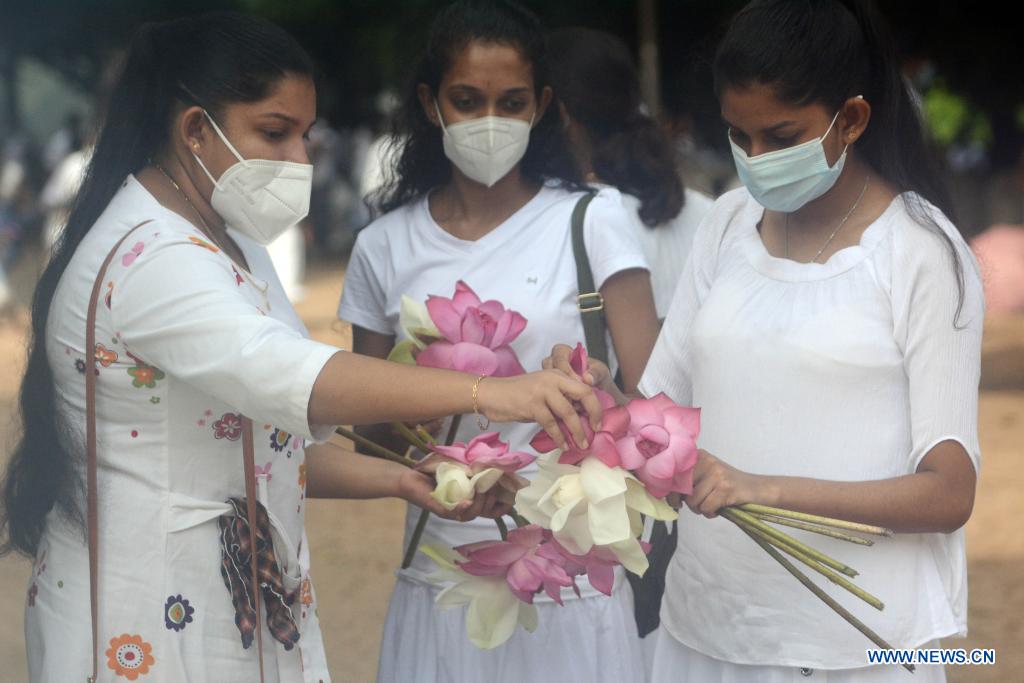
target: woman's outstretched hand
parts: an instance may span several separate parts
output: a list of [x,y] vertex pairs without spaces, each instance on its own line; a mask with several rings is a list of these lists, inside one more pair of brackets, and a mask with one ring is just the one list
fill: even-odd
[[[581,420],[588,419],[595,430],[600,428],[602,413],[600,404],[591,387],[574,377],[556,370],[543,370],[523,375],[503,378],[486,378],[480,383],[478,393],[478,405],[481,413],[491,420],[498,422],[536,422],[548,433],[560,448],[566,446],[565,436],[559,426],[559,422],[563,423],[577,444],[584,448],[588,446]],[[581,405],[585,415],[577,412],[576,405]]]
[[541,363],[544,369],[553,369],[570,377],[577,378],[588,385],[602,390],[612,395],[620,405],[624,403],[626,398],[615,384],[614,379],[607,365],[601,361],[593,358],[588,359],[587,370],[581,378],[571,367],[571,359],[574,349],[566,344],[557,344],[552,349],[551,354]]

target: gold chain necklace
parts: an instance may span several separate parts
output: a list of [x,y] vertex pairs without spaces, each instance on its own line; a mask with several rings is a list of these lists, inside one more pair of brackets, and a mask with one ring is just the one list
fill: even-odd
[[254,276],[243,266],[235,262],[229,253],[215,236],[214,232],[188,196],[168,172],[158,163],[153,165],[161,172],[184,199],[201,222],[204,229],[204,233],[215,245],[232,263],[236,270],[262,295],[268,312],[271,308],[268,295],[269,283],[265,282],[261,285],[257,283]]
[[[869,176],[865,176],[865,181],[860,194],[848,212],[815,255],[809,263],[817,262],[818,259],[833,240],[854,212],[865,194],[869,183]],[[789,258],[789,232],[788,228],[789,222],[789,213],[785,213],[785,257]]]

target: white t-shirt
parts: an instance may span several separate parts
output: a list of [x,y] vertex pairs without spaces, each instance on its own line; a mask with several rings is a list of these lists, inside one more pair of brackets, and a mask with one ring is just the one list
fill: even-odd
[[[923,455],[946,438],[960,442],[978,467],[977,409],[983,300],[976,262],[953,225],[933,206],[924,204],[956,246],[964,270],[965,298],[955,327],[958,290],[947,247],[938,235],[912,219],[900,197],[863,233],[860,244],[840,250],[824,264],[803,264],[769,255],[755,227],[764,211],[743,187],[721,197],[699,231],[667,319],[639,387],[646,396],[663,391],[677,402],[702,407],[700,446],[746,472],[848,481],[885,479],[913,473]],[[661,617],[667,631],[682,643],[712,657],[737,663],[835,668],[864,667],[868,641],[809,592],[729,521],[685,513],[680,515],[680,542],[669,568]],[[868,548],[788,529],[793,535],[861,571],[856,583],[886,603],[881,613],[825,580],[817,583],[895,647],[913,647],[944,636],[966,633],[966,568],[963,529],[950,534],[900,534]]]
[[[494,299],[527,317],[526,330],[511,344],[526,371],[538,370],[554,344],[584,341],[584,332],[576,301],[578,291],[570,228],[571,213],[582,194],[547,186],[510,218],[477,241],[465,241],[450,234],[433,221],[425,198],[384,215],[359,234],[346,275],[338,316],[354,325],[401,339],[399,312],[402,294],[424,302],[429,294],[450,297],[458,280],[464,280],[483,300]],[[584,237],[596,287],[600,288],[614,273],[647,266],[630,221],[634,221],[617,189],[603,188],[589,205],[584,223]],[[491,519],[461,523],[431,517],[424,535],[451,546],[499,537]],[[513,449],[533,453],[528,443],[539,429],[535,424],[491,423]],[[419,553],[408,574],[419,579],[436,569],[431,561]],[[472,416],[462,420],[456,440],[466,442],[481,432]],[[409,506],[406,523],[406,544],[419,516],[420,508]],[[535,464],[519,472],[529,479],[537,469]]]
[[[686,188],[685,193],[685,203],[679,214],[666,223],[651,227],[646,226],[638,219],[635,223],[639,240],[650,268],[652,289],[658,318],[662,320],[666,317],[680,276],[686,263],[697,228],[714,204],[714,200],[699,192]],[[631,195],[623,195],[624,202],[635,213],[639,210],[640,200]]]

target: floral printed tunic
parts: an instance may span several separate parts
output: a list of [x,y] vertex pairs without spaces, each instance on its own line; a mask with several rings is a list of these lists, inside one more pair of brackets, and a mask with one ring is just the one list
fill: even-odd
[[[305,499],[304,445],[307,439],[326,438],[332,429],[308,424],[308,399],[321,368],[338,349],[312,341],[285,297],[265,249],[235,234],[253,272],[242,271],[188,221],[164,208],[130,175],[76,252],[59,285],[47,327],[47,351],[72,452],[80,455],[84,474],[85,353],[94,352],[97,362],[98,505],[99,509],[99,663],[101,681],[258,682],[257,646],[243,650],[229,593],[222,578],[218,517],[231,510],[226,499],[244,496],[241,414],[253,418],[259,498],[268,509],[285,589],[298,595],[291,609],[302,637],[289,652],[263,628],[266,681],[329,681],[309,572],[308,547],[303,527]],[[88,550],[82,531],[51,512],[33,569],[26,602],[26,640],[32,681],[82,681],[91,670]],[[133,226],[150,219],[121,245],[107,272],[98,309],[95,349],[84,349],[87,303],[97,271],[112,246]]]

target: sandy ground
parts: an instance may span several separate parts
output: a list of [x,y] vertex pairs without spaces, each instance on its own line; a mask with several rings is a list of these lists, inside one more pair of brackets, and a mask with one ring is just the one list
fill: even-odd
[[[1024,564],[1024,527],[1017,518],[1024,478],[1021,459],[1024,454],[1024,318],[988,321],[980,418],[984,462],[975,512],[968,526],[970,593],[970,636],[965,640],[950,640],[949,646],[996,648],[997,666],[949,668],[950,682],[1024,680],[1024,583],[1021,569]],[[402,504],[394,500],[348,502],[309,501],[307,520],[320,613],[332,674],[336,681],[361,683],[375,679],[380,634],[395,567],[400,558]],[[21,558],[0,558],[0,681],[26,681],[22,622],[29,563]],[[349,346],[350,330],[333,318],[342,284],[342,270],[319,267],[308,277],[308,297],[299,310],[315,338],[344,347]],[[26,332],[23,322],[0,324],[0,356],[4,359],[0,385],[0,463],[5,462],[13,439],[13,408],[24,355]]]

